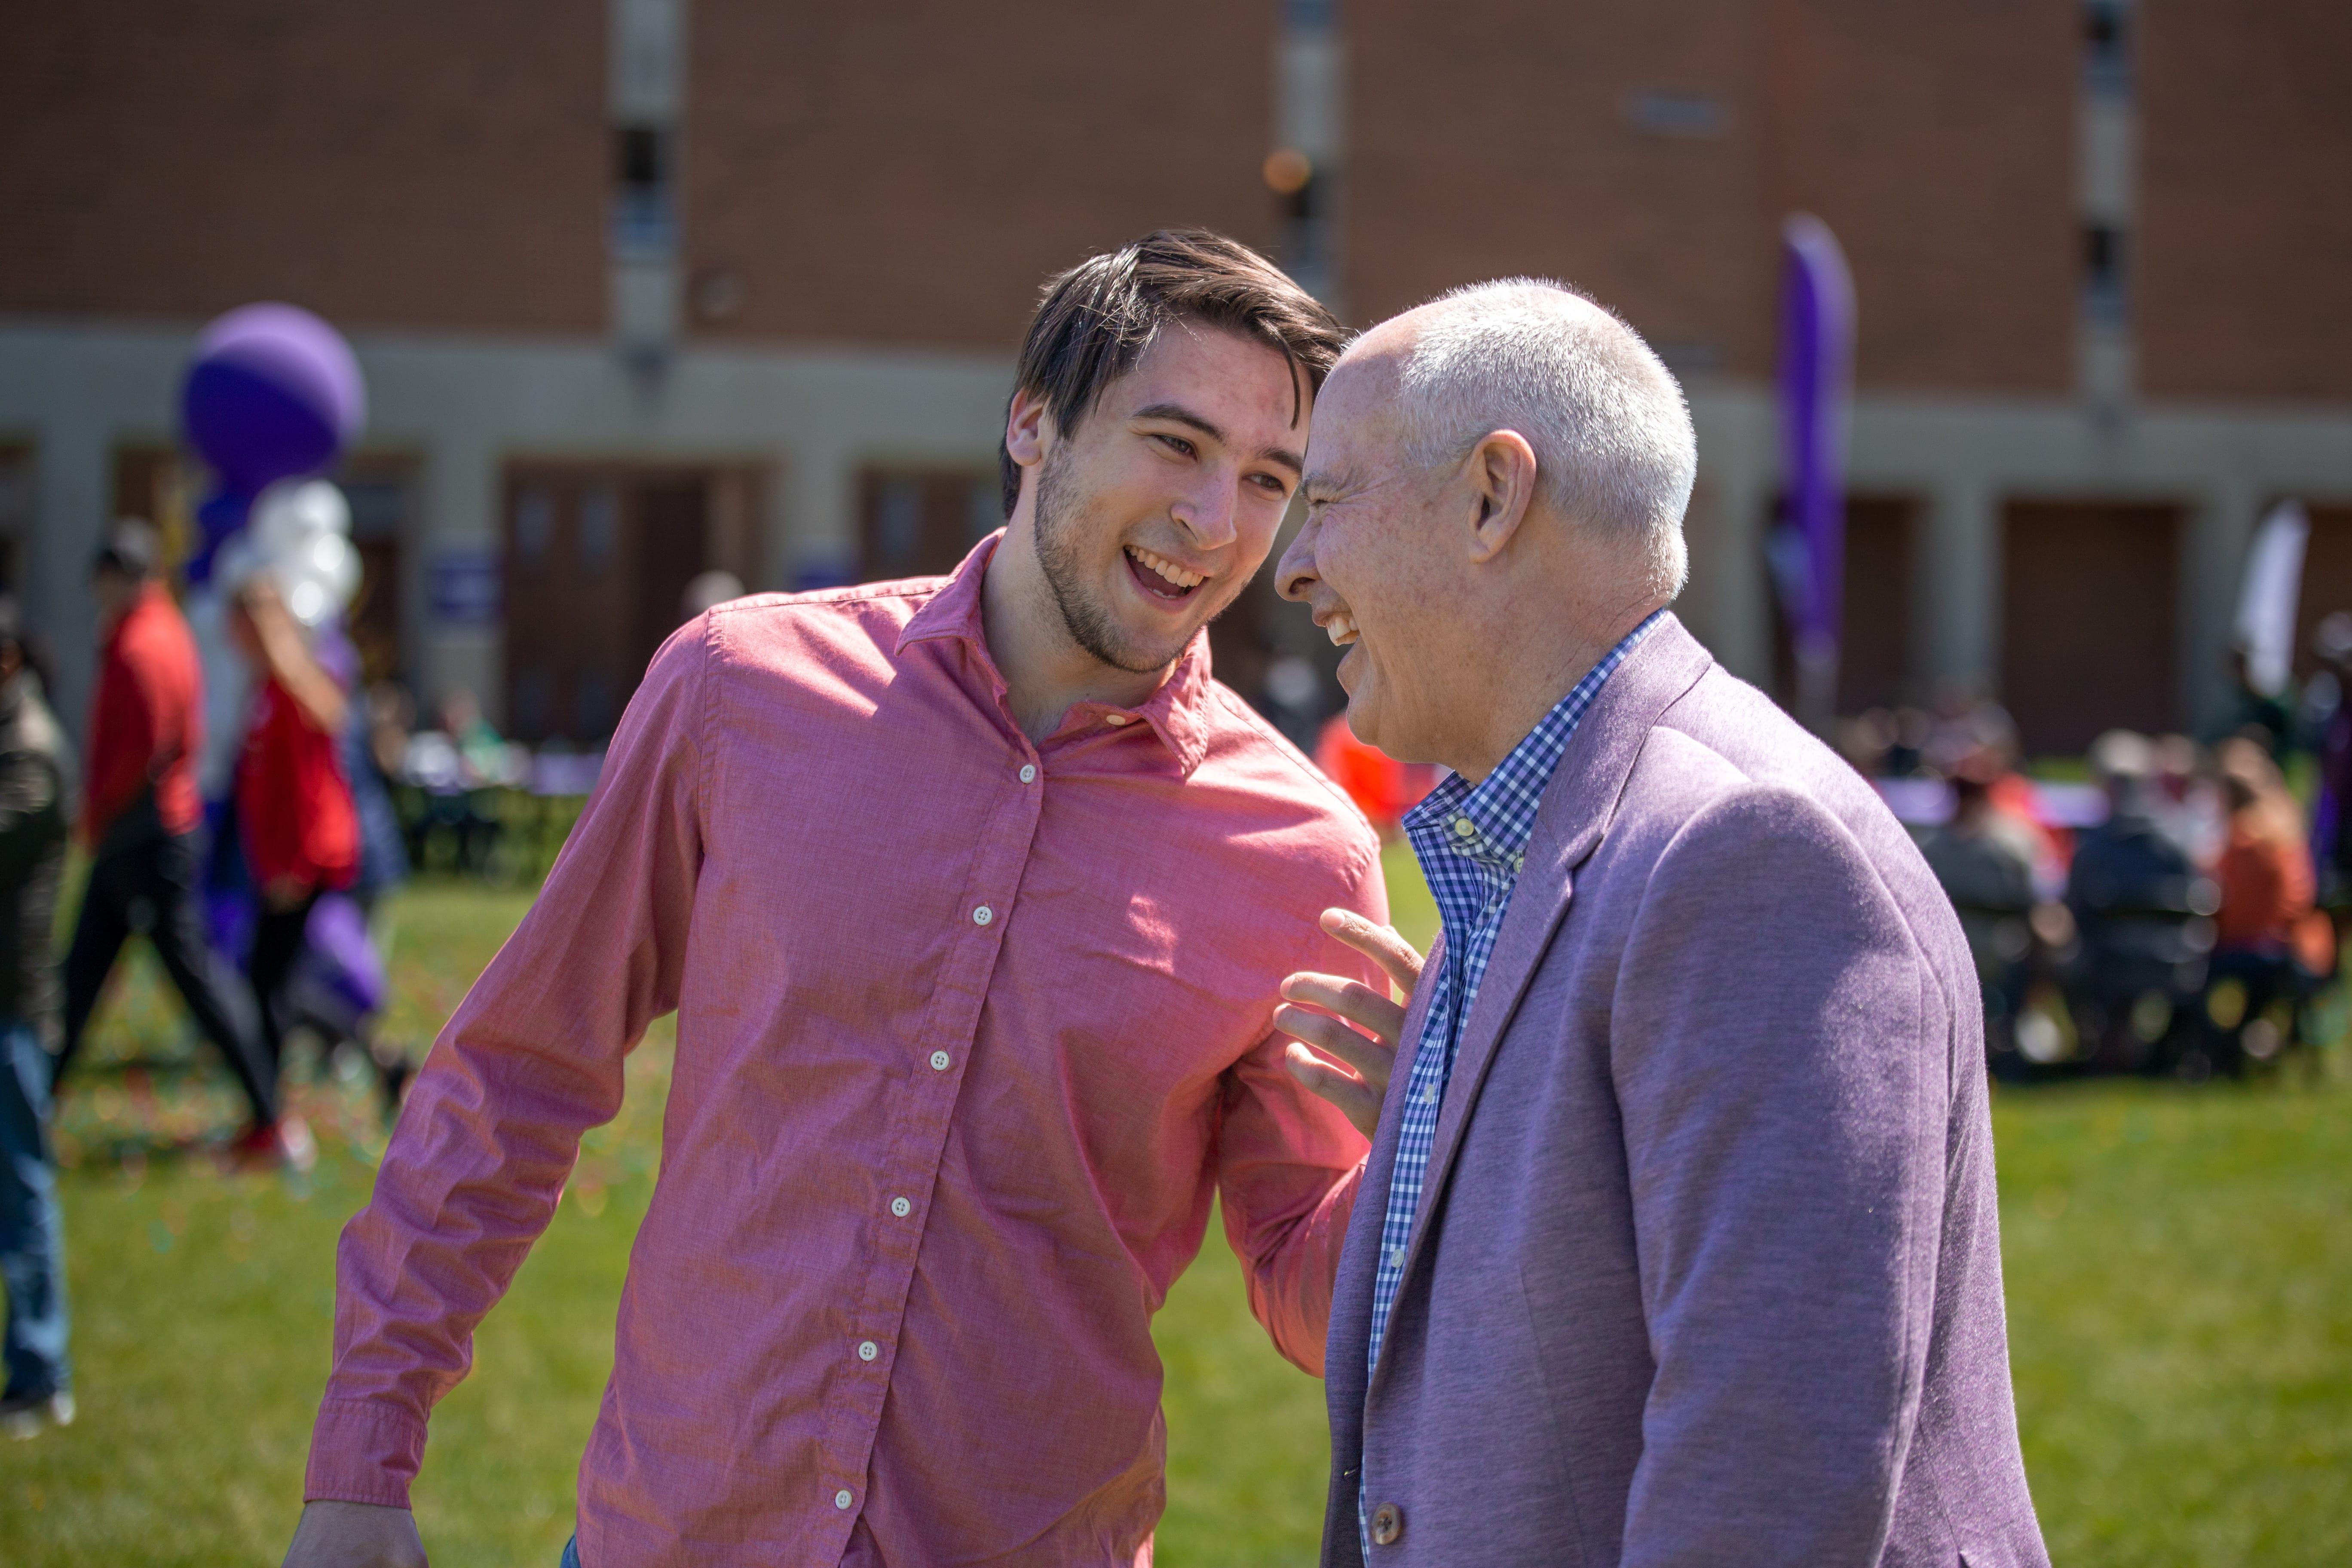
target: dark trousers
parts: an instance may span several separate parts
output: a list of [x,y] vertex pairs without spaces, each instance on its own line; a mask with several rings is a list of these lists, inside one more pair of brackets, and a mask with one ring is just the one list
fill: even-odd
[[262,1037],[275,1072],[283,1068],[285,1034],[292,1017],[287,989],[306,940],[308,920],[320,895],[314,890],[298,904],[285,910],[264,909],[259,917],[247,973],[257,1005]]
[[261,1035],[251,994],[240,974],[210,947],[196,889],[198,860],[193,836],[174,834],[103,851],[94,862],[67,963],[65,1034],[52,1081],[63,1079],[121,947],[134,931],[147,935],[201,1032],[221,1052],[247,1096],[257,1121],[267,1124],[278,1118],[277,1071]]

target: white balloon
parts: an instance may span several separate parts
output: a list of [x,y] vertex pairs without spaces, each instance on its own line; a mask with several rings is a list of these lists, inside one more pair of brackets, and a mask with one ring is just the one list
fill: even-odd
[[300,548],[277,559],[272,570],[290,614],[305,626],[314,628],[347,606],[358,585],[362,566],[356,550],[341,535],[322,534],[308,539]]
[[338,606],[346,608],[360,586],[363,567],[358,551],[342,535],[330,533],[314,536],[304,547],[299,558],[330,587]]
[[350,505],[341,490],[329,480],[284,480],[265,489],[253,507],[249,527],[259,549],[268,557],[279,558],[312,538],[323,535],[346,536],[351,531]]

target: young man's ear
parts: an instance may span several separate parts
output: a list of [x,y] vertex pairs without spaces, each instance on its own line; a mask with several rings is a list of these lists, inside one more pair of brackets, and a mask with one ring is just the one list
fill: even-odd
[[1009,408],[1004,440],[1007,453],[1017,466],[1027,468],[1042,462],[1054,437],[1054,425],[1045,399],[1026,390],[1016,391]]
[[1538,462],[1529,443],[1516,431],[1505,429],[1488,433],[1471,452],[1466,464],[1475,510],[1472,527],[1472,560],[1482,563],[1492,559],[1510,542],[1534,500]]

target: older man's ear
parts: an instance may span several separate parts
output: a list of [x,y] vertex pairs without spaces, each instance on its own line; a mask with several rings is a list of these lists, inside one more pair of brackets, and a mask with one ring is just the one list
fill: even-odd
[[1528,441],[1516,431],[1502,428],[1486,434],[1473,449],[1465,466],[1474,508],[1471,560],[1481,564],[1496,557],[1513,540],[1535,501],[1538,475],[1537,458]]

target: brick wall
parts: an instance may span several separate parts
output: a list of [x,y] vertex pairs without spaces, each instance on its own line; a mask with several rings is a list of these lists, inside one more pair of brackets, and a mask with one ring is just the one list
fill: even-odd
[[[1620,310],[1678,363],[1761,374],[1771,363],[1779,219],[1790,209],[1814,210],[1838,233],[1855,271],[1863,322],[1857,374],[1867,385],[2056,390],[2071,384],[2076,256],[2072,154],[2078,47],[2073,10],[2041,0],[1986,0],[1966,6],[1904,0],[1608,0],[1567,8],[1533,0],[1479,0],[1440,9],[1400,0],[1364,0],[1352,7],[1350,294],[1369,320],[1455,283],[1517,270],[1563,276]],[[1716,130],[1700,114],[1677,125],[1675,104],[1717,106]]]
[[527,330],[597,330],[604,318],[603,220],[608,159],[604,125],[604,8],[549,0],[404,0],[390,6],[351,0],[213,0],[200,6],[147,0],[78,0],[13,8],[7,33],[9,89],[0,97],[0,208],[8,232],[0,247],[0,310],[205,315],[260,298],[294,300],[341,321]]
[[1007,347],[1016,343],[1047,274],[1159,226],[1201,224],[1265,246],[1277,216],[1258,172],[1269,148],[1272,0],[1203,0],[1181,15],[1089,0],[1036,0],[1013,7],[927,0],[890,6],[779,6],[767,0],[698,0],[694,4],[686,235],[695,274],[730,273],[741,285],[734,313],[695,324],[705,334]]
[[[1620,311],[1679,361],[1754,371],[1769,360],[1764,280],[1757,267],[1751,85],[1756,9],[1749,0],[1596,0],[1571,6],[1535,0],[1470,0],[1443,7],[1399,0],[1360,0],[1347,8],[1350,59],[1348,266],[1352,311],[1369,323],[1452,286],[1515,272],[1562,277]],[[1660,130],[1644,132],[1636,122],[1646,101],[1659,110]],[[1669,123],[1679,101],[1688,123]]]
[[1839,236],[1854,274],[1860,320],[1856,375],[1867,386],[2060,391],[2072,386],[2079,263],[2074,153],[2081,26],[2074,5],[2043,0],[1768,0],[1761,61],[1766,213],[1812,210]]
[[2352,310],[2346,305],[2352,251],[2352,10],[2336,0],[2154,0],[2146,7],[2141,63],[2144,144],[2136,315],[2145,389],[2156,395],[2352,398]]

